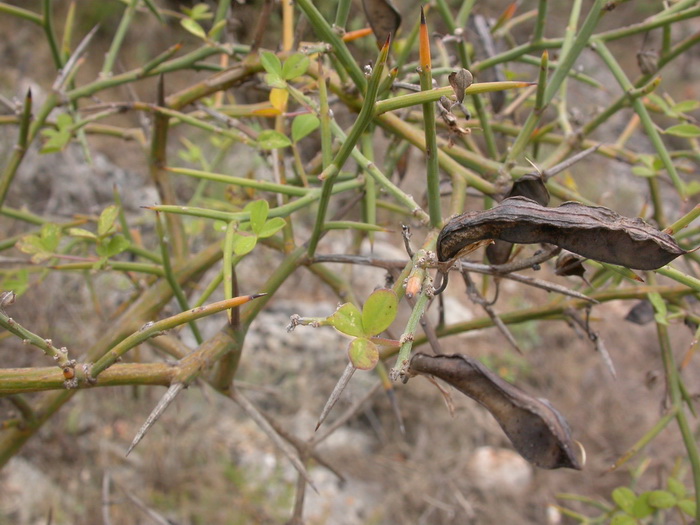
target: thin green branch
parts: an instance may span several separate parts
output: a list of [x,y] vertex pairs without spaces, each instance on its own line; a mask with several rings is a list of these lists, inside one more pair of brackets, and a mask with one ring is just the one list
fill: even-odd
[[101,73],[102,77],[108,77],[112,75],[113,68],[125,37],[135,15],[137,6],[140,0],[129,0],[123,14],[105,58]]
[[543,39],[545,22],[547,13],[548,5],[549,4],[548,0],[539,0],[538,5],[537,12],[537,16],[531,41],[535,46]]
[[32,117],[32,92],[28,89],[24,102],[22,113],[20,119],[20,125],[17,143],[3,174],[0,180],[0,208],[2,208],[8,192],[18,168],[26,153],[29,142],[30,124]]
[[316,33],[325,41],[331,44],[335,55],[345,70],[350,76],[354,83],[361,92],[365,92],[368,86],[367,81],[358,65],[340,36],[325,19],[315,6],[311,0],[296,0],[297,4],[304,13],[313,27]]
[[[428,91],[424,91],[402,95],[385,100],[376,102],[375,107],[374,114],[378,116],[388,112],[432,102],[437,102],[441,97],[445,96],[449,97],[453,95],[454,91],[450,85],[445,87],[435,88]],[[501,82],[487,82],[471,84],[465,91],[465,95],[474,95],[512,89],[518,89],[535,85],[531,82],[511,81],[503,81]]]
[[112,348],[91,367],[90,375],[93,379],[97,377],[131,349],[152,337],[156,337],[163,332],[214,314],[240,305],[260,295],[233,298],[213,303],[174,315],[165,319],[147,324]]
[[[163,272],[164,276],[172,288],[175,297],[182,311],[190,309],[186,296],[176,278],[171,264],[169,247],[170,243],[169,239],[162,224],[159,214],[156,213],[155,221],[156,229],[161,249],[161,254],[163,266]],[[191,321],[189,324],[193,334],[198,344],[202,344],[203,338],[195,322]]]
[[4,2],[0,2],[0,13],[4,13],[13,16],[32,22],[40,26],[44,25],[42,16],[32,11],[8,4]]
[[55,33],[53,18],[52,0],[43,0],[42,5],[42,24],[56,69],[60,69],[63,65],[62,57],[60,52]]
[[[632,98],[632,106],[639,117],[642,124],[647,135],[655,149],[675,187],[682,199],[687,199],[687,191],[685,185],[679,176],[672,159],[668,151],[661,138],[659,133],[648,112],[639,96]],[[597,41],[594,44],[596,50],[616,79],[624,91],[630,96],[635,87],[627,77],[615,58],[602,41]]]
[[[363,104],[359,114],[348,135],[347,139],[343,144],[330,165],[324,169],[320,177],[323,181],[322,191],[319,201],[319,208],[315,225],[308,243],[308,252],[310,256],[314,254],[321,235],[330,198],[337,175],[354,148],[360,139],[362,134],[373,119],[375,102],[390,47],[390,39],[387,39],[380,52],[379,56],[372,72]],[[304,3],[308,0],[300,0]]]

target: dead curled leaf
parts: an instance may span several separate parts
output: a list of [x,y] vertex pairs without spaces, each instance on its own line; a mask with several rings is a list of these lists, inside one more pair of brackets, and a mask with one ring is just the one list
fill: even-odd
[[586,270],[582,263],[583,259],[580,257],[569,252],[563,251],[558,257],[555,264],[555,274],[562,276],[578,276],[583,278]]
[[390,0],[363,0],[362,4],[368,21],[377,41],[378,45],[383,44],[391,33],[393,39],[401,23],[401,16]]
[[493,415],[518,452],[526,459],[538,467],[546,469],[564,468],[581,469],[581,463],[574,453],[574,445],[568,425],[562,415],[546,400],[533,397],[502,379],[478,361],[462,354],[432,356],[418,352],[411,359],[408,370],[409,375],[421,374],[434,376],[444,381],[481,404]]
[[457,100],[460,104],[463,102],[466,90],[473,82],[473,76],[467,69],[461,68],[461,69],[451,72],[448,77],[448,81],[454,92]]
[[553,244],[586,258],[640,270],[655,270],[686,253],[671,236],[650,226],[641,219],[624,217],[610,209],[599,206],[589,206],[575,202],[566,202],[555,208],[545,207],[530,199],[522,197],[512,197],[504,200],[497,206],[488,210],[464,213],[451,219],[442,230],[437,241],[438,260],[442,262],[454,259],[470,244],[487,239],[502,240],[521,244],[544,243]]

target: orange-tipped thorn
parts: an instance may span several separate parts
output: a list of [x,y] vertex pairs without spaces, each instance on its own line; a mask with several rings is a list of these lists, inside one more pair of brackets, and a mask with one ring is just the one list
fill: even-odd
[[421,21],[419,35],[419,58],[420,66],[424,72],[430,71],[431,67],[430,40],[423,6],[421,6]]

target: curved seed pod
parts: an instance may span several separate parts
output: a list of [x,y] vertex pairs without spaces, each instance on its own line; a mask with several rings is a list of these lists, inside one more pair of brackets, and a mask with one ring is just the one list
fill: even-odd
[[493,244],[488,245],[486,249],[486,255],[490,264],[495,265],[499,265],[507,263],[509,261],[514,244],[512,243],[500,240],[496,240]]
[[504,200],[497,206],[489,210],[465,213],[450,220],[440,233],[437,243],[437,252],[439,261],[447,261],[459,256],[463,249],[474,242],[486,239],[494,239],[524,244],[533,243],[546,243],[553,244],[587,258],[640,270],[655,270],[687,252],[678,246],[673,237],[652,227],[639,218],[627,218],[605,207],[589,206],[575,202],[566,202],[555,208],[547,208],[525,197],[513,197]]
[[550,195],[541,174],[529,173],[514,181],[511,189],[506,198],[515,197],[524,197],[532,200],[543,206],[548,206],[550,199]]
[[408,371],[409,375],[424,374],[438,377],[481,404],[493,415],[518,452],[526,459],[538,467],[546,469],[564,468],[581,469],[581,464],[573,452],[574,445],[568,425],[561,414],[546,400],[534,398],[502,379],[476,360],[462,354],[431,356],[426,354],[418,353],[411,359]]
[[[513,184],[506,198],[514,197],[518,196],[528,198],[543,206],[548,206],[550,199],[550,195],[541,174],[529,173],[513,182]],[[490,263],[495,265],[504,264],[509,260],[513,244],[507,241],[497,240],[494,244],[487,247],[486,252],[487,257]]]

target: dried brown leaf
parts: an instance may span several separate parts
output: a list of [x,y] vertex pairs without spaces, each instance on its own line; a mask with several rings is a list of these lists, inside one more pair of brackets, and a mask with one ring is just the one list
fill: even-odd
[[379,45],[383,44],[390,34],[394,37],[401,23],[401,16],[390,0],[363,0],[362,3],[367,19]]
[[451,72],[448,77],[449,84],[453,89],[457,100],[460,104],[464,101],[465,91],[473,82],[473,75],[466,69],[462,68],[458,70]]

